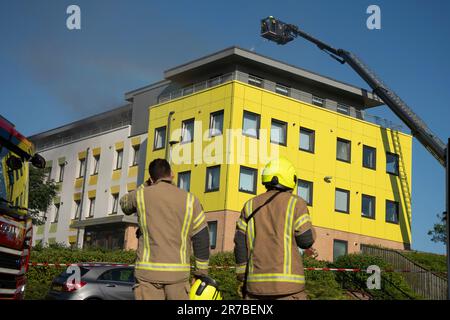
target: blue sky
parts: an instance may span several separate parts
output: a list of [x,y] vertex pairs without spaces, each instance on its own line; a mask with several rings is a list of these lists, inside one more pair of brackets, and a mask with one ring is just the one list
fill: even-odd
[[[236,45],[356,85],[367,87],[349,67],[340,65],[307,42],[298,40],[286,46],[277,46],[259,37],[259,18],[271,15],[300,26],[306,31],[331,44],[354,52],[368,64],[428,125],[443,140],[450,136],[447,121],[450,117],[450,60],[448,54],[450,47],[450,2],[445,0],[349,1],[233,1],[145,1],[93,0],[49,1],[0,0],[0,113],[15,124],[22,133],[30,135],[124,104],[123,93],[161,79],[163,70],[232,45]],[[413,211],[413,249],[443,253],[444,245],[432,243],[426,233],[436,221],[436,215],[444,210],[444,170],[437,162],[415,139],[413,145],[412,207]],[[81,7],[82,30],[70,32],[66,27],[66,9],[72,3]],[[366,9],[371,3],[381,7],[381,30],[367,30],[366,25]],[[386,106],[370,112],[400,123]]]

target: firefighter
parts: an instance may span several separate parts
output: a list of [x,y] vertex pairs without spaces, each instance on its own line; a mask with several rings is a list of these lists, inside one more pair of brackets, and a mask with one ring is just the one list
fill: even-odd
[[136,284],[134,288],[135,298],[139,300],[189,300],[190,285],[189,283],[190,269],[191,241],[196,264],[194,277],[207,276],[209,256],[209,233],[204,211],[198,199],[193,195],[178,188],[172,183],[173,175],[169,163],[163,159],[156,159],[149,164],[150,182],[140,186],[137,190],[127,194],[120,199],[120,204],[123,212],[128,215],[137,212],[139,223],[140,235],[138,239],[137,259],[135,265],[135,272]]
[[310,249],[315,240],[315,232],[312,226],[306,203],[303,199],[292,193],[297,181],[295,170],[292,164],[284,156],[269,162],[262,171],[262,182],[268,191],[246,202],[238,219],[234,241],[235,245],[234,251],[236,262],[236,271],[238,280],[242,282],[242,294],[245,299],[273,299],[306,300],[304,270],[301,256],[297,246],[303,249]]

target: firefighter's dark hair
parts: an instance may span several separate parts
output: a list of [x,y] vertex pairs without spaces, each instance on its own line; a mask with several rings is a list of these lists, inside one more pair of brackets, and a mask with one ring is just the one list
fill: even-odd
[[153,160],[149,165],[149,173],[152,180],[154,182],[162,178],[170,177],[171,173],[171,169],[170,165],[167,160],[158,158],[158,159]]

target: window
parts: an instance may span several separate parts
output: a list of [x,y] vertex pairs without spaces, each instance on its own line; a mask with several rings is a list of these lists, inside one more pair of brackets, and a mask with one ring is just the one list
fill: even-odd
[[177,185],[179,188],[184,190],[188,192],[190,191],[190,187],[191,173],[190,171],[184,171],[186,172],[182,172],[178,173]]
[[270,136],[271,142],[272,143],[274,143],[286,146],[287,142],[287,123],[285,122],[274,119],[272,119]]
[[123,150],[116,150],[116,161],[115,170],[121,169],[122,168],[123,156]]
[[348,251],[348,242],[346,241],[338,240],[334,240],[333,245],[333,261],[335,261],[341,256],[347,255]]
[[155,129],[154,145],[153,149],[156,150],[158,150],[164,148],[166,143],[166,127],[164,126],[165,127],[160,127]]
[[56,204],[55,205],[55,212],[54,217],[52,222],[55,223],[57,223],[59,218],[60,204],[58,203]]
[[132,146],[133,150],[133,153],[132,166],[134,166],[138,165],[139,157],[140,146],[139,144],[137,145]]
[[52,166],[48,167],[45,169],[46,173],[46,181],[49,182],[51,181],[52,167],[50,167]]
[[248,83],[254,86],[261,87],[263,86],[263,79],[260,78],[253,75],[249,75],[248,79]]
[[209,235],[210,241],[210,247],[211,249],[215,249],[216,248],[217,236],[217,221],[212,221],[208,222]]
[[95,198],[89,198],[89,206],[88,217],[92,217],[94,216],[95,204]]
[[349,213],[349,200],[350,194],[348,190],[347,190],[336,188],[335,193],[335,211],[345,213]]
[[224,110],[212,113],[211,112],[210,119],[210,137],[218,136],[223,134],[223,126],[224,114]]
[[83,177],[84,175],[84,174],[86,159],[84,158],[80,159],[79,160],[79,170],[78,177]]
[[315,131],[308,129],[304,128],[300,128],[300,134],[299,149],[305,151],[309,152],[314,153],[315,137]]
[[297,191],[297,195],[299,196],[306,201],[307,205],[312,206],[313,200],[313,182],[302,180],[298,180]]
[[364,145],[363,146],[363,167],[376,170],[376,150],[375,148]]
[[182,133],[181,142],[184,143],[188,143],[193,141],[194,137],[194,119],[190,119],[182,122]]
[[218,191],[220,186],[220,166],[216,166],[212,167],[208,167],[206,171],[206,187],[205,191],[208,192],[214,191]]
[[337,160],[343,161],[346,162],[350,162],[351,160],[351,142],[347,140],[339,138],[337,140],[337,152],[336,156]]
[[259,138],[260,120],[260,115],[251,112],[245,111],[244,110],[243,119],[243,126],[242,131],[243,135],[252,137]]
[[275,88],[275,92],[279,94],[286,95],[284,96],[289,96],[290,94],[290,88],[277,83]]
[[64,175],[65,163],[63,163],[59,165],[59,180],[57,181],[61,182],[63,181]]
[[257,169],[250,168],[242,166],[240,167],[239,186],[239,191],[254,194],[256,194],[257,184]]
[[391,174],[398,175],[399,175],[399,158],[397,154],[395,154],[387,152],[386,155],[386,172]]
[[338,104],[337,107],[337,112],[342,113],[340,114],[350,115],[350,107],[346,105],[342,104]]
[[97,175],[99,170],[99,167],[100,155],[95,155],[94,157],[93,170],[92,175]]
[[111,214],[115,214],[119,211],[118,210],[119,194],[117,193],[113,193],[115,194],[111,194]]
[[399,203],[394,201],[388,200],[386,200],[386,222],[388,222],[398,224],[399,222]]
[[362,216],[365,217],[373,219],[375,219],[375,197],[363,194],[362,195]]
[[103,273],[103,274],[97,279],[101,281],[116,282],[126,282],[130,283],[130,284],[135,282],[134,273],[133,269],[131,268],[123,268],[117,269],[118,268],[110,270],[109,270]]
[[316,96],[312,96],[312,104],[320,107],[324,107],[325,103],[325,100],[322,98]]
[[80,203],[82,202],[79,200],[75,200],[74,203],[75,207],[75,211],[73,219],[79,219],[80,212],[81,208]]

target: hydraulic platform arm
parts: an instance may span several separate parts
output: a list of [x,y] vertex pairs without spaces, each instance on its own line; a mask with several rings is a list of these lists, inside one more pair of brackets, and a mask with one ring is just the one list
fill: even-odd
[[272,17],[261,20],[261,36],[279,44],[285,44],[290,41],[299,36],[315,44],[322,50],[329,54],[333,58],[343,64],[346,63],[351,66],[372,89],[375,94],[409,127],[413,136],[417,138],[424,147],[439,161],[442,166],[446,167],[446,146],[411,109],[408,105],[404,102],[391,90],[356,56],[351,52],[341,49],[336,49],[326,44],[301,30],[297,26],[282,22]]

